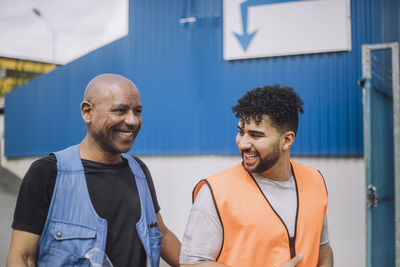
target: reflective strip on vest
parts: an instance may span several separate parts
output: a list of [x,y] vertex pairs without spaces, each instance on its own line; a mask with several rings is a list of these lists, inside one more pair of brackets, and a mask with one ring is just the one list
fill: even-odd
[[200,189],[205,183],[209,185],[223,229],[223,245],[216,261],[233,267],[246,266],[280,266],[295,254],[302,253],[304,257],[298,267],[308,267],[317,266],[318,260],[320,239],[328,201],[325,183],[320,173],[314,169],[291,161],[292,168],[297,190],[298,208],[296,217],[295,232],[292,242],[290,242],[289,234],[283,222],[273,209],[253,178],[243,167],[240,163],[217,174],[200,181],[193,191],[193,199],[195,199]]

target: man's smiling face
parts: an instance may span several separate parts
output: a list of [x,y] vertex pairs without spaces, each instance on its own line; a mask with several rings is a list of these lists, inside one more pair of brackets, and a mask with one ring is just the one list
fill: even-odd
[[281,134],[277,128],[272,125],[267,115],[263,115],[261,120],[258,124],[251,118],[248,120],[240,119],[238,126],[238,132],[236,138],[236,143],[241,153],[243,166],[249,173],[258,172],[260,173],[268,170],[276,164],[280,157],[281,151]]
[[130,150],[137,135],[141,127],[142,121],[142,107],[139,93],[137,89],[133,84],[127,83],[112,83],[108,85],[110,87],[104,95],[96,97],[96,101],[92,103],[93,107],[90,125],[90,133],[104,151],[111,154],[117,154],[127,152]]

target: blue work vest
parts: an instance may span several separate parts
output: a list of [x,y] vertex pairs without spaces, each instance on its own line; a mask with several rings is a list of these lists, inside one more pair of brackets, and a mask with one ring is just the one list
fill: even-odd
[[[45,225],[39,243],[39,251],[37,261],[37,267],[47,266],[52,267],[89,266],[89,260],[85,258],[85,254],[94,247],[104,252],[106,243],[107,231],[107,221],[97,214],[90,199],[83,167],[80,156],[79,144],[54,153],[57,159],[57,177]],[[147,255],[151,267],[158,267],[160,258],[161,242],[162,235],[159,231],[153,203],[145,175],[136,160],[127,154],[122,154],[123,158],[127,159],[135,179],[141,203],[141,217],[136,226],[139,236]]]

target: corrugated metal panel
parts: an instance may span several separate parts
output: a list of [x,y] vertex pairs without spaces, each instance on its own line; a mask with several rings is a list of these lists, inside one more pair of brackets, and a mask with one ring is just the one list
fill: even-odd
[[[386,14],[385,9],[396,10],[398,3],[394,1],[352,1],[352,40],[353,50],[349,52],[331,53],[246,60],[228,62],[222,60],[222,1],[177,1],[181,6],[177,8],[171,7],[171,2],[153,0],[144,2],[136,1],[133,8],[134,14],[142,23],[132,30],[143,38],[132,40],[136,48],[133,52],[137,57],[131,58],[138,78],[146,92],[143,99],[157,103],[151,108],[159,111],[149,114],[147,121],[158,121],[148,133],[145,128],[140,138],[148,138],[148,142],[138,142],[137,148],[146,153],[146,147],[151,140],[157,140],[156,153],[236,153],[236,148],[233,142],[236,123],[229,109],[244,92],[254,87],[266,84],[282,83],[293,86],[300,93],[304,100],[306,113],[301,117],[301,125],[293,152],[298,155],[362,155],[362,145],[361,90],[356,83],[361,74],[361,64],[360,47],[362,43],[375,43],[399,40],[397,17],[394,13],[385,16],[385,21],[380,18],[381,14]],[[179,25],[179,18],[196,16],[197,22],[186,25]],[[154,97],[154,91],[163,97]],[[159,78],[154,80],[154,74]]]
[[[74,99],[78,104],[85,84],[95,73],[106,71],[124,73],[137,84],[141,92],[144,109],[142,130],[134,146],[134,151],[141,154],[236,154],[237,150],[234,140],[236,132],[236,121],[230,109],[247,90],[259,86],[278,83],[293,86],[301,95],[305,103],[305,114],[301,116],[300,127],[293,151],[297,155],[362,155],[362,123],[361,90],[356,83],[361,74],[361,44],[398,41],[400,36],[398,19],[399,5],[398,1],[370,0],[355,0],[351,1],[352,15],[352,52],[343,52],[231,61],[224,61],[222,57],[222,0],[137,0],[130,2],[130,35],[119,43],[97,51],[55,72],[41,78],[46,85],[55,83],[62,90],[72,90],[59,83],[60,79],[66,84],[75,82],[80,94],[74,93]],[[16,147],[17,141],[7,139],[23,140],[19,131],[6,129],[6,156],[26,155],[31,138],[24,140]],[[50,145],[47,140],[28,153],[40,154],[79,141],[83,134],[83,127],[78,134],[71,130],[66,138],[47,137],[62,140]],[[79,109],[57,101],[55,106],[71,112],[68,127],[73,128],[83,124],[77,114]],[[6,127],[19,118],[16,111],[6,111]],[[194,16],[197,22],[184,25],[179,23],[179,18]],[[17,91],[36,90],[39,80]],[[16,103],[18,93],[8,95],[6,103]],[[38,130],[37,138],[49,135],[43,130]],[[64,134],[59,129],[52,134]],[[44,95],[44,104],[50,100]],[[62,77],[55,79],[58,71]],[[22,91],[18,98],[25,97]],[[36,115],[29,118],[36,121]]]

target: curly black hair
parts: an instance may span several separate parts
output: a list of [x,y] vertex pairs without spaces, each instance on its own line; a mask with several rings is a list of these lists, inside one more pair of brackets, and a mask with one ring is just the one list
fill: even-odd
[[282,132],[290,130],[297,134],[298,122],[298,112],[304,113],[303,106],[303,102],[298,94],[291,87],[278,85],[258,87],[247,92],[243,97],[239,99],[237,104],[231,108],[236,117],[243,121],[248,123],[252,118],[258,125],[262,120],[262,116],[267,115],[271,121],[272,125]]

